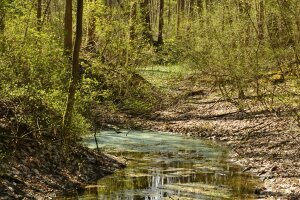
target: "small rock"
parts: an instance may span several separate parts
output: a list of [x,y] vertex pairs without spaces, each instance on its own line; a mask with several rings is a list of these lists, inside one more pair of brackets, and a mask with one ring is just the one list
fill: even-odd
[[22,171],[26,173],[30,173],[28,172],[30,171],[28,167],[27,168],[24,164],[20,164],[19,166]]
[[56,198],[57,197],[55,193],[52,193],[47,196],[50,198]]
[[13,192],[15,190],[11,187],[7,187],[9,190]]
[[36,195],[34,198],[37,200],[43,200],[44,198],[42,196]]
[[75,188],[75,184],[74,183],[70,183],[70,182],[66,184],[65,187],[66,190],[74,189]]
[[21,173],[19,171],[15,171],[15,170],[11,173],[14,175],[19,175]]
[[277,170],[278,168],[279,167],[275,166],[273,167],[272,167],[270,171],[272,172]]
[[265,187],[260,187],[262,188],[256,188],[254,192],[254,193],[258,195],[263,194],[265,193],[266,189]]
[[36,169],[31,170],[37,175],[40,175],[39,171]]

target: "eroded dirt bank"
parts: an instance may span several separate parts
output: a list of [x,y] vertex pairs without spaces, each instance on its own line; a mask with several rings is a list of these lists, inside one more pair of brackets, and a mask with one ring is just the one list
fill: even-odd
[[254,100],[242,100],[249,105],[242,109],[235,103],[223,100],[219,95],[215,94],[208,95],[204,93],[200,95],[193,95],[186,98],[176,105],[166,110],[153,113],[151,116],[135,118],[137,117],[129,118],[125,116],[119,116],[119,120],[124,124],[130,124],[138,127],[156,130],[176,132],[192,136],[220,141],[231,149],[231,157],[233,161],[243,166],[245,171],[249,171],[259,176],[263,180],[264,186],[257,189],[258,198],[265,199],[300,199],[300,132],[297,124],[291,116],[291,111],[287,108],[277,108],[272,111],[267,110],[258,102]]
[[7,144],[8,140],[1,138],[0,145],[7,147],[11,153],[12,158],[8,163],[0,162],[0,199],[55,199],[62,195],[76,194],[85,184],[94,182],[102,177],[110,174],[125,166],[112,157],[101,153],[97,153],[82,146],[75,142],[72,146],[71,150],[68,151],[67,155],[62,145],[57,141],[52,141],[51,138],[39,138],[39,140],[23,139],[19,139],[18,142]]
[[[53,199],[61,195],[75,194],[86,184],[94,182],[104,176],[111,174],[116,170],[125,167],[123,163],[108,155],[88,149],[82,146],[78,138],[74,135],[68,135],[68,137],[55,129],[52,129],[45,125],[40,128],[36,129],[18,119],[32,112],[25,109],[16,102],[7,100],[0,99],[0,199]],[[37,116],[37,124],[39,118]]]

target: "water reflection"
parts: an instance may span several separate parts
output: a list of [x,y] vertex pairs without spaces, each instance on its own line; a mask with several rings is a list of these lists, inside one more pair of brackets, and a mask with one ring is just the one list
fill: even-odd
[[[194,199],[254,199],[253,192],[254,188],[258,183],[256,179],[248,174],[244,174],[237,166],[231,164],[227,159],[227,151],[210,143],[199,140],[174,135],[141,131],[134,131],[129,134],[117,134],[114,132],[106,131],[99,134],[98,139],[101,149],[117,156],[122,156],[128,160],[128,167],[111,176],[105,178],[98,181],[97,185],[89,186],[80,199],[123,200],[144,200],[173,199],[187,200]],[[95,143],[92,137],[85,138],[85,144],[91,148],[95,148]]]

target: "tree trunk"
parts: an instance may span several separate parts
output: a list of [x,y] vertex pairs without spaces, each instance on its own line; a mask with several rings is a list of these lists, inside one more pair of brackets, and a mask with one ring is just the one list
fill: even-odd
[[70,82],[69,90],[68,95],[67,104],[63,120],[63,125],[65,129],[65,130],[69,128],[71,124],[73,111],[75,100],[75,96],[77,88],[79,85],[80,74],[78,73],[80,72],[79,65],[79,57],[82,40],[82,31],[83,11],[83,0],[78,0],[77,3],[77,12],[76,31],[76,35],[74,48],[73,52],[72,71],[72,76]]
[[[251,4],[248,0],[244,0],[240,3],[242,3],[241,13],[243,17],[241,18],[247,22],[245,25],[244,29],[243,48],[243,64],[246,68],[247,63],[248,53],[248,49],[250,46],[251,28],[251,22],[249,18],[248,14],[251,13]],[[259,73],[258,68],[257,66],[255,70],[256,84],[256,89],[257,97],[259,94],[259,78],[258,80]],[[239,97],[240,99],[244,99],[245,97],[244,89],[245,83],[244,84],[240,84],[241,86],[239,92]],[[242,79],[242,83],[244,82]]]
[[211,12],[212,10],[212,4],[211,0],[206,0],[205,4],[206,2],[206,10],[207,12]]
[[96,9],[94,3],[97,1],[95,0],[89,0],[89,3],[92,4],[92,9],[89,14],[88,26],[87,47],[88,51],[92,52],[96,52],[96,43],[95,39],[96,39],[95,33],[96,27],[96,22],[95,15]]
[[[296,14],[295,17],[297,29],[297,34],[298,46],[300,43],[300,15],[298,14],[299,15]],[[299,13],[300,13],[300,6],[299,3],[296,9],[296,13]],[[300,48],[299,45],[298,47]]]
[[168,27],[170,25],[171,19],[171,8],[172,10],[171,0],[168,0]]
[[5,14],[6,16],[5,6],[3,1],[1,1],[0,4],[0,33],[4,32],[5,28]]
[[148,42],[150,42],[150,44],[153,44],[153,39],[151,31],[151,24],[150,15],[150,11],[149,6],[150,8],[150,4],[149,0],[145,0],[140,4],[143,24],[143,29],[142,33]]
[[104,0],[104,5],[110,7],[111,7],[113,3],[112,4],[112,0]]
[[66,0],[65,11],[65,16],[64,23],[65,21],[64,28],[64,35],[65,33],[64,42],[64,48],[67,55],[71,55],[72,49],[72,0]]
[[42,25],[42,0],[37,0],[37,31],[41,31]]
[[[283,21],[283,25],[285,30],[285,38],[284,38],[286,47],[287,46],[291,46],[293,48],[295,55],[295,59],[298,63],[300,59],[298,50],[297,39],[297,30],[294,30],[294,25],[295,23],[297,27],[297,19],[296,22],[290,14],[291,13],[293,13],[293,10],[291,2],[287,1],[283,1],[277,0],[279,6],[280,12],[281,17]],[[299,16],[299,15],[300,14],[296,15]]]
[[130,13],[130,26],[129,37],[130,41],[133,41],[135,38],[135,26],[136,20],[137,8],[137,4],[136,2],[132,2],[131,4]]
[[185,0],[180,0],[181,2],[180,6],[181,4],[180,8],[182,12],[184,12],[186,5],[185,4]]
[[[294,17],[297,19],[295,19],[296,21],[296,28],[297,26],[295,34],[296,42],[296,50],[297,54],[300,53],[300,17],[299,15]],[[298,56],[296,59],[298,66],[300,63],[300,59]],[[298,14],[300,12],[300,8],[298,8],[297,11]]]
[[265,11],[264,0],[259,0],[257,12],[258,26],[258,37],[259,41],[263,41],[265,36],[264,31],[264,25],[265,15]]
[[164,45],[163,44],[163,35],[164,19],[164,0],[160,0],[159,13],[159,20],[158,35],[158,41],[157,39],[158,46]]
[[203,0],[197,0],[197,11],[198,9],[197,13],[198,11],[198,16],[201,16],[202,18],[203,6]]
[[180,31],[181,17],[181,0],[177,0],[177,34],[178,36]]

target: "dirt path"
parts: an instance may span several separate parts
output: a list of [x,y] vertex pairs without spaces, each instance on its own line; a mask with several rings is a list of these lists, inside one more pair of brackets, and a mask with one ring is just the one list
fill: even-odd
[[289,115],[290,111],[283,108],[279,108],[275,111],[269,111],[263,108],[259,103],[252,100],[246,100],[248,108],[241,110],[237,104],[222,100],[219,95],[214,94],[207,95],[203,94],[185,98],[175,106],[163,111],[156,112],[149,117],[138,118],[134,118],[129,121],[123,118],[123,122],[137,125],[139,127],[149,128],[155,130],[177,132],[192,136],[220,141],[227,145],[231,150],[231,157],[233,161],[243,166],[245,171],[249,171],[259,176],[264,183],[264,187],[258,189],[257,192],[262,199],[300,199],[300,131],[293,119]]

